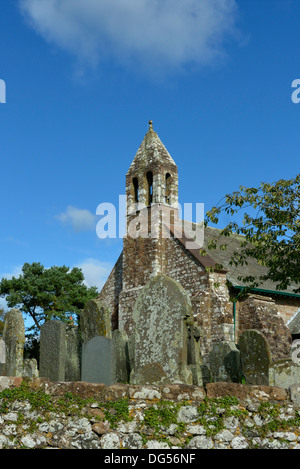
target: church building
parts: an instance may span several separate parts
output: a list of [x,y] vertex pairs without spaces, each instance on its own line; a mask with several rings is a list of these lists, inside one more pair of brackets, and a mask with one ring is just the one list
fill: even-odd
[[157,275],[162,274],[178,282],[188,294],[191,301],[203,362],[207,359],[213,343],[223,341],[238,342],[239,335],[247,329],[257,329],[267,337],[274,359],[288,357],[292,336],[288,323],[300,309],[300,295],[294,294],[292,288],[285,291],[277,291],[272,282],[267,282],[258,289],[253,290],[236,302],[236,294],[246,286],[238,279],[247,270],[247,274],[257,277],[263,273],[263,268],[251,259],[246,267],[233,267],[229,265],[230,254],[238,247],[238,240],[230,237],[227,250],[209,250],[205,256],[203,251],[212,237],[218,237],[219,230],[209,227],[204,228],[204,246],[193,242],[196,227],[192,223],[184,222],[184,230],[180,217],[178,199],[178,169],[176,164],[155,131],[151,120],[148,130],[126,174],[126,187],[127,209],[126,217],[127,233],[123,240],[123,249],[99,296],[99,300],[106,305],[110,312],[112,329],[122,329],[130,336],[135,327],[132,313],[137,297],[149,280]]

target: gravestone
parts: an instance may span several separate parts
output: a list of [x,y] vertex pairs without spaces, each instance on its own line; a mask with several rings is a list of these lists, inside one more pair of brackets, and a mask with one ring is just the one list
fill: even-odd
[[96,336],[82,344],[81,377],[81,381],[96,383],[102,383],[108,385],[119,382],[120,383],[129,383],[129,364],[128,341],[126,331],[116,330],[112,334],[112,339],[100,336]]
[[37,378],[39,377],[39,373],[36,359],[32,358],[33,359],[24,359],[23,373],[23,377],[33,378]]
[[116,374],[115,363],[112,358],[113,350],[113,341],[109,338],[100,336],[96,336],[82,344],[82,363],[81,380],[85,382],[98,383],[109,385],[114,383]]
[[110,310],[101,301],[97,300],[89,300],[86,304],[80,316],[80,330],[81,338],[82,342],[85,342],[92,338],[96,336],[101,336],[109,338],[112,338],[111,323],[111,317]]
[[241,362],[240,357],[240,352],[236,346],[233,342],[222,341],[222,342],[212,344],[212,349],[209,355],[209,359],[210,367],[211,378],[213,382],[229,382],[240,383],[242,378]]
[[13,309],[6,313],[3,333],[3,337],[5,344],[6,368],[6,375],[12,377],[21,377],[23,373],[23,356],[25,340],[25,327],[23,317],[21,312],[17,309]]
[[238,343],[238,347],[240,351],[243,374],[245,378],[246,384],[255,385],[269,385],[269,368],[272,362],[271,351],[266,337],[260,332],[256,330],[247,330],[241,334]]
[[187,326],[188,336],[188,368],[191,370],[193,378],[193,384],[199,386],[203,386],[204,382],[205,382],[203,370],[203,364],[201,355],[200,344],[200,339],[201,333],[200,329],[192,325]]
[[188,349],[187,344],[187,325],[192,325],[192,311],[190,299],[182,286],[172,279],[160,274],[153,278],[144,286],[139,295],[134,306],[133,312],[134,330],[130,345],[133,367],[130,376],[130,383],[135,384],[165,384],[178,382],[188,384],[193,384],[193,375],[187,364]]
[[66,350],[65,373],[65,381],[70,382],[80,381],[80,374],[81,376],[80,367],[80,343],[78,327],[74,326],[66,326]]
[[299,364],[294,362],[292,358],[285,359],[281,359],[274,362],[270,365],[269,372],[269,386],[275,386],[287,389],[291,386],[300,383],[300,368]]
[[112,332],[113,348],[113,356],[112,358],[115,362],[115,370],[116,374],[115,378],[115,382],[122,383],[129,383],[130,373],[130,365],[128,343],[128,337],[125,331],[119,330],[115,330]]
[[0,340],[0,376],[4,376],[6,373],[6,364],[5,347],[5,343],[3,339],[1,337]]
[[46,322],[41,326],[40,343],[40,359],[39,363],[40,373],[39,371],[40,377],[48,378],[51,382],[64,381],[65,379],[66,347],[66,324],[56,320],[51,320]]

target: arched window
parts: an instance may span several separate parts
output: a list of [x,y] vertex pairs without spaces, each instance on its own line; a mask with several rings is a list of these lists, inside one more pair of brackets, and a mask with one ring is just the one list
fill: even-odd
[[134,196],[134,202],[137,203],[139,202],[139,193],[138,180],[135,176],[135,178],[133,178],[133,182]]
[[165,202],[166,204],[170,204],[171,186],[171,175],[168,173],[167,172],[165,179]]
[[147,178],[147,205],[150,206],[153,200],[153,176],[152,172],[148,171],[146,176]]

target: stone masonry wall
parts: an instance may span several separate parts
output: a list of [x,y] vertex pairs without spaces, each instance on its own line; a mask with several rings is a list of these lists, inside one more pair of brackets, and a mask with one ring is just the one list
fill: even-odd
[[275,297],[275,302],[278,310],[286,325],[292,318],[293,318],[296,313],[300,311],[300,298],[296,298],[280,296],[278,295],[279,296]]
[[112,330],[118,328],[118,313],[119,297],[122,290],[123,264],[123,252],[119,257],[102,290],[99,296],[99,300],[103,302],[110,310],[112,315]]
[[238,336],[248,329],[256,329],[263,333],[267,339],[269,343],[273,359],[275,360],[288,357],[290,352],[291,338],[289,330],[285,325],[283,320],[279,313],[274,300],[271,298],[250,294],[247,298],[239,303],[237,309],[237,324]]
[[[138,449],[159,450],[160,454],[168,453],[180,455],[182,449],[192,450],[203,449],[300,449],[300,396],[298,388],[287,391],[281,388],[265,386],[252,386],[224,383],[209,383],[206,388],[182,385],[150,386],[137,386],[118,384],[109,386],[81,382],[69,383],[52,383],[42,378],[25,381],[20,378],[0,377],[0,449],[38,448],[67,449],[95,449],[114,450],[123,449],[134,450]],[[121,454],[125,457],[128,453],[124,450]]]

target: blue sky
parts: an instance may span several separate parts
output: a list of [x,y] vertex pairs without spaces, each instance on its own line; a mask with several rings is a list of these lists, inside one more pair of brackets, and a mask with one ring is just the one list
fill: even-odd
[[262,182],[294,177],[299,171],[299,145],[300,105],[292,102],[292,81],[300,78],[300,0],[105,0],[0,0],[0,78],[6,83],[6,103],[0,103],[0,142],[1,172],[0,277],[18,275],[24,262],[40,262],[47,267],[54,265],[80,266],[83,270],[88,283],[101,287],[122,249],[122,239],[100,240],[96,234],[96,209],[99,203],[108,202],[117,205],[119,195],[125,193],[125,175],[148,128],[149,119],[179,168],[179,203],[204,203],[207,211],[226,194],[238,189],[239,185],[257,186]]

